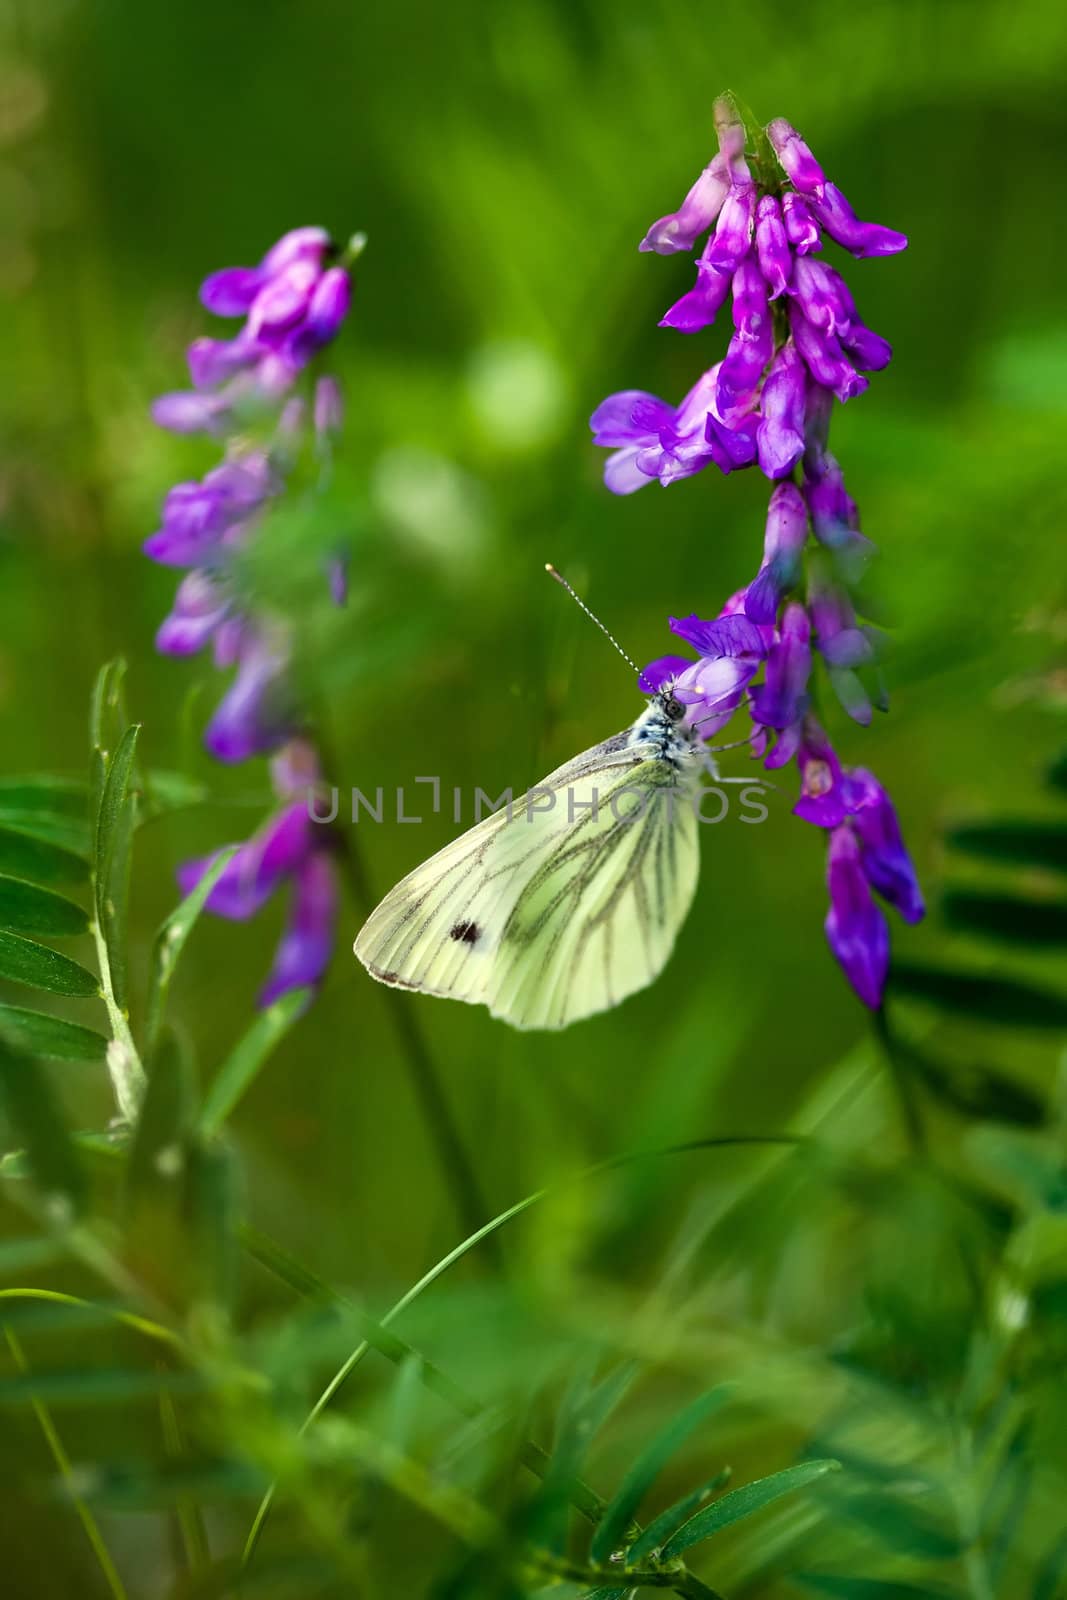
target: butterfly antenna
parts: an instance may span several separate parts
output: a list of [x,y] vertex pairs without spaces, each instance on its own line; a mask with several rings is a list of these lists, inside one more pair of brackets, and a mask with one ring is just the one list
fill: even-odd
[[639,670],[632,659],[606,627],[552,563],[546,562],[545,569],[570,595],[585,614],[591,619],[635,673],[639,675]]

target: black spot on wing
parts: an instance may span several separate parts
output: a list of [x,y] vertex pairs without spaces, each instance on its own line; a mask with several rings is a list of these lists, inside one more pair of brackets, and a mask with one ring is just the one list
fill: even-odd
[[461,942],[471,945],[475,944],[480,936],[481,930],[474,921],[464,920],[456,923],[451,929],[449,937],[454,941]]

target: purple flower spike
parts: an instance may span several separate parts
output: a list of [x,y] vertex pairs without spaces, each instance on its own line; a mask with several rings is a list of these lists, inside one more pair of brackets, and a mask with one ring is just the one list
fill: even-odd
[[821,231],[805,199],[795,191],[786,191],[781,200],[786,236],[796,255],[803,257],[820,250],[822,242]]
[[699,237],[710,229],[718,216],[731,187],[730,169],[726,157],[720,153],[714,157],[691,188],[678,211],[669,214],[654,222],[638,247],[640,251],[664,255],[691,250]]
[[859,840],[864,871],[868,880],[877,893],[895,907],[907,923],[917,923],[925,915],[925,906],[912,861],[904,843],[895,809],[885,791],[872,774],[863,769],[855,769],[847,775],[852,797],[853,826]]
[[763,385],[760,400],[760,420],[757,430],[757,452],[761,471],[773,481],[791,473],[805,450],[806,370],[793,341],[787,341],[775,354]]
[[811,671],[810,626],[804,607],[794,602],[787,607],[783,617],[779,640],[767,659],[764,682],[750,693],[750,706],[753,719],[762,725],[781,730],[798,728],[807,706],[807,687]]
[[230,611],[231,601],[219,583],[206,571],[194,570],[183,579],[178,588],[171,613],[165,618],[156,635],[156,647],[161,653],[183,656],[197,653],[208,643]]
[[831,390],[842,403],[864,392],[869,385],[867,379],[859,374],[848,362],[837,339],[832,335],[822,332],[810,323],[797,303],[793,302],[789,309],[790,324],[795,344],[816,383]]
[[306,226],[287,232],[271,249],[264,258],[259,269],[265,278],[271,278],[282,272],[295,262],[308,261],[319,268],[326,253],[331,247],[330,233],[320,227]]
[[858,258],[879,257],[899,253],[907,247],[908,239],[904,234],[878,224],[864,222],[858,219],[845,197],[832,183],[826,183],[822,195],[817,198],[813,195],[808,197],[810,208],[817,220],[833,240]]
[[776,197],[767,193],[759,199],[756,210],[755,234],[757,252],[760,268],[769,287],[771,301],[777,298],[787,289],[792,269],[792,258],[785,229],[781,205]]
[[874,1010],[881,1004],[889,963],[889,933],[885,917],[873,901],[864,872],[858,843],[849,827],[843,825],[832,832],[828,854],[828,884],[831,905],[824,924],[827,940],[848,981],[861,1000]]
[[293,337],[291,353],[301,365],[334,339],[347,316],[350,304],[351,286],[349,275],[343,268],[335,267],[323,274],[313,292],[303,324]]
[[745,612],[749,619],[758,624],[774,624],[782,597],[796,584],[800,573],[801,557],[808,531],[807,508],[799,488],[791,482],[777,484],[770,498],[765,533],[763,566],[746,593]]
[[708,264],[732,274],[747,253],[752,238],[756,203],[755,185],[747,181],[732,188],[720,212],[715,232],[706,255]]
[[784,118],[776,118],[767,126],[767,134],[782,167],[797,190],[806,195],[822,196],[826,182],[825,174],[806,143],[792,126]]
[[856,314],[855,304],[844,282],[836,272],[824,262],[799,258],[795,266],[791,291],[808,321],[822,333],[837,336],[846,334]]
[[270,975],[259,997],[259,1005],[264,1008],[292,989],[319,985],[328,965],[333,948],[338,899],[335,871],[331,859],[321,850],[305,858],[294,875],[292,907],[286,931],[278,947]]

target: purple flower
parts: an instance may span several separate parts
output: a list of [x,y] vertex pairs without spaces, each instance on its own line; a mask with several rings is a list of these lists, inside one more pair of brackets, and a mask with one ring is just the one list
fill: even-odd
[[[306,791],[319,781],[317,763],[309,749],[298,741],[274,764],[275,781],[281,781],[283,798],[302,788],[300,799],[286,798],[286,804],[249,840],[236,848],[205,903],[210,912],[232,920],[247,920],[256,915],[282,885],[291,884],[291,914],[266,984],[259,997],[259,1004],[265,1007],[292,988],[317,985],[325,972],[332,950],[337,904],[337,889],[330,833],[311,819]],[[221,852],[181,865],[177,878],[184,894],[191,893]]]
[[224,586],[208,571],[195,569],[186,576],[179,585],[171,612],[161,625],[156,636],[156,647],[161,653],[175,655],[197,654],[208,643],[230,612],[232,601]]
[[641,391],[625,391],[607,398],[590,417],[595,444],[615,450],[605,465],[604,479],[607,487],[617,494],[630,494],[656,477],[664,485],[696,472],[715,458],[706,440],[706,422],[719,371],[717,366],[704,374],[677,409],[656,397]]
[[734,332],[725,358],[721,364],[716,390],[716,409],[720,417],[729,419],[750,404],[774,350],[772,320],[768,302],[767,285],[756,262],[750,258],[742,262],[735,272],[732,283]]
[[144,552],[163,565],[196,566],[216,558],[224,541],[233,541],[234,533],[278,486],[266,453],[251,450],[241,457],[235,457],[207,474],[202,483],[189,482],[176,485],[165,498],[162,527],[144,543]]
[[691,250],[698,237],[710,229],[717,218],[731,186],[730,170],[726,157],[720,153],[715,156],[689,191],[677,212],[670,213],[654,222],[639,246],[640,251],[667,254]]
[[711,243],[710,239],[697,263],[697,284],[671,306],[660,321],[659,325],[687,333],[695,332],[713,324],[730,291],[732,278],[729,270],[721,270],[707,260]]
[[343,396],[338,380],[329,374],[317,380],[314,393],[314,408],[313,412],[315,432],[319,439],[339,432],[343,426],[344,410]]
[[796,816],[816,826],[830,829],[838,827],[849,813],[849,793],[840,762],[822,727],[810,715],[805,718],[797,756],[801,779],[801,795],[793,809]]
[[753,232],[757,194],[755,185],[749,180],[732,186],[719,214],[715,231],[705,258],[709,265],[732,274],[748,251]]
[[805,450],[806,370],[791,339],[780,347],[773,358],[762,388],[759,405],[760,419],[757,428],[757,454],[761,471],[772,480],[782,478],[792,471]]
[[781,203],[787,240],[799,258],[821,249],[821,231],[807,203],[801,195],[791,190],[783,194]]
[[904,234],[880,225],[859,220],[843,195],[832,183],[826,183],[820,197],[808,196],[808,204],[816,219],[833,240],[858,258],[886,256],[902,252],[909,242]]
[[236,676],[213,715],[205,734],[205,745],[216,758],[227,763],[236,763],[277,748],[293,732],[294,714],[291,690],[287,681],[288,653],[279,640],[252,626],[245,626],[240,641]]
[[782,621],[779,638],[767,658],[763,683],[752,690],[750,697],[751,716],[757,723],[779,730],[798,729],[797,738],[808,701],[807,687],[811,669],[810,624],[803,605],[793,603],[786,608]]
[[889,961],[889,932],[885,917],[873,900],[863,868],[859,845],[850,827],[841,825],[830,834],[827,872],[830,906],[825,922],[827,940],[848,981],[861,1000],[873,1010],[881,1004]]
[[332,860],[321,851],[307,857],[294,872],[289,920],[267,981],[259,996],[259,1006],[266,1007],[292,989],[318,985],[325,974],[333,949],[338,900],[336,877]]
[[638,678],[638,686],[641,692],[648,695],[658,692],[665,684],[672,683],[682,671],[688,670],[693,664],[690,658],[672,654],[666,654],[651,661],[641,671]]
[[798,302],[792,301],[789,310],[790,327],[795,344],[816,383],[832,391],[842,403],[864,392],[868,386],[868,380],[862,376],[850,365],[838,340],[834,335],[821,331],[808,320]]
[[760,269],[769,288],[771,301],[777,298],[787,289],[792,270],[792,257],[785,228],[781,204],[775,196],[764,193],[757,202],[755,231],[757,255]]
[[777,484],[770,498],[765,533],[763,563],[757,576],[749,586],[745,598],[745,612],[748,618],[758,624],[774,624],[782,598],[797,582],[800,575],[802,553],[807,540],[807,511],[800,489],[791,482]]
[[865,875],[875,891],[896,908],[905,921],[916,924],[925,915],[925,906],[912,861],[904,844],[896,812],[887,794],[871,773],[862,768],[849,770],[848,778],[852,824],[859,842]]
[[776,118],[767,127],[767,135],[784,170],[796,189],[803,194],[819,196],[823,193],[826,181],[824,173],[808,146],[794,128],[783,118]]

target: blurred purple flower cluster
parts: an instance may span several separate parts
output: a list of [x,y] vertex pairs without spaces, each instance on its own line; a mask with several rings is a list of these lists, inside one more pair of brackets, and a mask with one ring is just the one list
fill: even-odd
[[[309,441],[322,456],[342,424],[342,395],[336,377],[308,369],[339,331],[348,313],[351,289],[350,264],[362,241],[354,241],[344,262],[325,230],[306,226],[285,234],[256,267],[225,268],[202,283],[200,298],[206,309],[220,316],[243,319],[237,334],[228,340],[196,338],[187,351],[192,389],[162,395],[151,407],[155,422],[174,433],[206,433],[222,447],[222,460],[200,480],[176,484],[165,497],[161,526],[144,544],[146,554],[163,565],[185,569],[170,613],[157,631],[157,648],[166,654],[191,655],[210,646],[215,665],[234,674],[205,731],[205,745],[216,758],[229,764],[273,752],[272,777],[281,808],[254,838],[239,847],[207,900],[210,911],[242,920],[255,914],[282,880],[292,883],[290,922],[260,1004],[266,1004],[289,989],[318,983],[328,964],[337,896],[328,832],[309,822],[304,793],[321,780],[290,681],[288,629],[279,618],[254,613],[244,605],[234,574],[234,559],[253,538],[269,509],[285,492],[292,467]],[[330,593],[342,604],[346,590],[344,562],[336,560],[328,571]],[[211,861],[189,863],[178,873],[184,891],[194,887]]]
[[877,665],[877,630],[858,621],[853,584],[871,547],[860,532],[858,512],[828,445],[831,409],[866,390],[866,373],[887,367],[892,347],[860,321],[852,295],[834,267],[815,258],[826,236],[859,258],[894,254],[907,247],[905,235],[858,218],[795,130],[782,119],[748,130],[732,96],[716,101],[717,153],[677,210],[654,223],[639,248],[665,254],[690,250],[712,228],[697,263],[697,285],[667,312],[660,324],[690,333],[708,326],[731,298],[733,331],[724,357],[704,373],[677,408],[638,390],[606,398],[590,419],[596,443],[611,449],[604,480],[615,493],[630,493],[656,478],[664,486],[714,463],[725,473],[754,464],[772,483],[760,569],[748,587],[731,598],[715,620],[671,619],[670,628],[697,652],[698,659],[670,654],[648,664],[640,685],[648,693],[669,682],[707,738],[744,706],[751,720],[753,748],[771,770],[796,760],[802,786],[796,813],[828,836],[828,941],[856,993],[871,1007],[880,1005],[889,963],[889,931],[875,893],[912,923],[924,915],[923,901],[892,804],[878,782],[864,769],[843,769],[811,706],[811,677],[816,654],[848,716],[867,726],[873,706],[859,671]]

